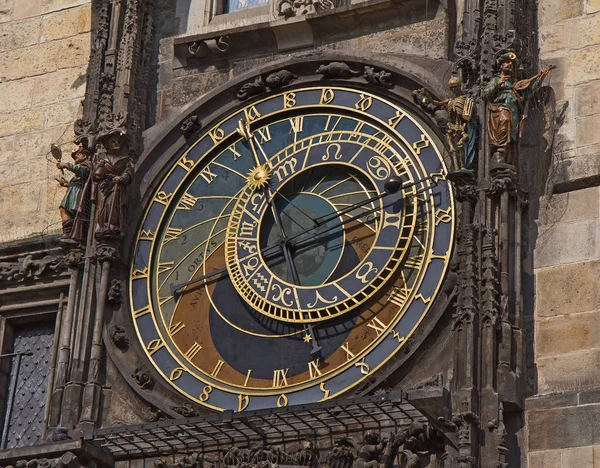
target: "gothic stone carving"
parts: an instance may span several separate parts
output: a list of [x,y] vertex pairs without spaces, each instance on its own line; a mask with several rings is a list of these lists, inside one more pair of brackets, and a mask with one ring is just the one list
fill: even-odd
[[116,325],[112,328],[111,335],[111,340],[117,348],[123,351],[127,350],[129,346],[129,341],[124,328]]
[[326,465],[330,468],[350,468],[353,464],[357,456],[357,453],[354,442],[349,437],[346,437],[335,440],[335,445],[327,455],[326,458]]
[[324,65],[319,66],[315,73],[322,75],[324,79],[346,79],[361,75],[361,72],[359,71],[352,70],[348,64],[341,62],[331,62],[330,64]]
[[265,81],[266,85],[272,90],[288,85],[298,78],[297,76],[287,70],[282,70],[275,72],[268,75]]
[[365,66],[364,69],[363,76],[367,82],[379,86],[386,88],[392,88],[394,85],[392,81],[392,74],[384,70],[377,71],[376,73],[374,67]]
[[92,459],[82,457],[80,458],[72,452],[65,452],[62,456],[54,459],[40,458],[19,460],[13,465],[8,465],[2,468],[95,468],[99,465]]
[[204,465],[202,457],[197,453],[193,453],[185,456],[173,462],[169,462],[163,459],[158,459],[154,461],[155,468],[202,468]]
[[254,81],[246,83],[240,88],[236,95],[237,98],[242,101],[259,94],[264,91],[266,86],[262,78],[263,77],[258,76]]
[[335,8],[334,3],[330,0],[280,0],[277,6],[277,15],[282,16],[286,18],[314,13],[318,13]]
[[136,383],[141,389],[146,390],[151,390],[154,385],[154,380],[152,376],[145,370],[141,368],[137,368],[131,376]]
[[121,304],[122,300],[122,289],[120,281],[116,279],[112,279],[111,285],[107,294],[107,301],[109,304],[117,306]]
[[187,138],[201,128],[201,124],[200,119],[198,115],[192,115],[184,120],[179,128],[182,134]]
[[49,277],[58,276],[67,269],[67,263],[65,257],[60,255],[46,255],[40,259],[34,259],[32,255],[28,255],[24,257],[19,258],[17,262],[0,262],[0,281],[15,282],[24,281],[28,279],[32,279],[36,280],[45,277]]

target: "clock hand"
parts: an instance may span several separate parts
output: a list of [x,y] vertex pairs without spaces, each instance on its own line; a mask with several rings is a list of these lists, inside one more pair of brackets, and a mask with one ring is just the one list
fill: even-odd
[[[275,203],[274,196],[270,187],[267,183],[264,188],[273,216],[275,223],[279,230],[281,238],[280,246],[286,262],[290,271],[294,284],[301,285],[300,281],[287,241],[287,237],[278,211]],[[259,142],[257,141],[255,136],[250,130],[248,123],[240,119],[238,127],[238,133],[248,140],[255,162],[257,166],[261,164],[260,159],[257,154],[256,147],[260,149],[266,163],[268,166],[268,158]],[[312,325],[308,324],[304,324],[304,328],[312,345],[311,355],[318,354],[322,348],[318,343],[315,337]],[[318,225],[312,218],[306,215],[317,227]],[[286,200],[293,205],[289,200],[282,196]],[[305,214],[303,211],[296,207],[300,211]]]

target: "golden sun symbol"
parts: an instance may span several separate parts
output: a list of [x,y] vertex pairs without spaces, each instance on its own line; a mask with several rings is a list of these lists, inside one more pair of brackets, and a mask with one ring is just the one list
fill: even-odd
[[270,169],[267,164],[263,164],[258,166],[254,168],[248,173],[246,185],[253,190],[255,190],[263,187],[267,184],[270,177]]

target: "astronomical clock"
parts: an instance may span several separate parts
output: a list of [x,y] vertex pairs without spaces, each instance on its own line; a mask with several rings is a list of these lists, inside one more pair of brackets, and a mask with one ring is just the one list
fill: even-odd
[[402,349],[429,312],[442,285],[452,252],[456,218],[455,205],[438,136],[409,102],[376,88],[318,81],[303,84],[275,88],[217,110],[210,123],[196,130],[181,149],[163,158],[163,167],[149,191],[139,213],[129,259],[129,308],[142,356],[163,380],[164,385],[193,402],[211,409],[241,411],[297,405],[331,399],[343,395],[377,372]]

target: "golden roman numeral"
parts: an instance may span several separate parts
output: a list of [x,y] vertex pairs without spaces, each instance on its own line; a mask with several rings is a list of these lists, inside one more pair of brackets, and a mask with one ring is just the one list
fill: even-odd
[[270,141],[271,139],[270,128],[268,127],[264,127],[257,130],[257,131],[260,137],[260,143],[264,143]]
[[158,274],[161,274],[171,270],[172,269],[174,265],[174,261],[169,261],[171,262],[159,262],[158,265],[158,269],[157,267]]
[[186,325],[181,322],[181,321],[174,324],[171,324],[169,327],[169,332],[171,336],[173,336],[180,332],[181,330],[185,328]]
[[409,295],[410,291],[404,287],[400,288],[395,286],[389,294],[387,302],[390,302],[398,306],[402,307],[405,303]]
[[217,377],[222,368],[224,364],[224,361],[220,360],[219,359],[213,370],[211,374],[213,377]]
[[303,123],[304,117],[302,116],[298,116],[300,117],[295,117],[290,119],[291,130],[295,133],[299,133],[303,131]]
[[345,343],[345,344],[340,347],[346,352],[347,357],[347,361],[348,361],[355,357],[355,354],[350,351],[348,342]]
[[378,153],[385,153],[385,151],[389,151],[390,149],[389,145],[393,140],[391,136],[387,135],[384,135],[374,148],[374,150]]
[[288,385],[287,378],[287,374],[289,370],[288,368],[284,369],[278,369],[274,370],[273,379],[273,385],[272,385],[274,388],[286,386]]
[[323,375],[318,366],[319,364],[319,359],[316,359],[316,360],[309,362],[308,365],[311,380],[317,377]]
[[236,152],[235,145],[233,145],[229,148],[232,153],[233,153],[234,158],[234,161],[238,159],[242,156],[237,150]]
[[147,305],[147,306],[140,309],[134,310],[133,313],[134,319],[137,319],[147,314],[152,312],[152,310],[151,305]]
[[420,268],[423,262],[424,256],[423,254],[419,254],[410,257],[406,259],[404,266],[415,270]]
[[248,384],[249,379],[252,371],[252,369],[248,369],[246,376],[245,381],[243,386],[246,387]]
[[377,332],[377,336],[380,336],[385,330],[387,326],[381,320],[376,317],[374,317],[372,321],[367,324],[368,327],[373,329]]
[[213,180],[217,177],[217,175],[211,171],[209,166],[207,166],[200,174],[205,181],[209,184],[211,184]]
[[183,230],[178,228],[168,227],[166,231],[165,232],[163,240],[163,245],[171,241],[178,239],[181,234],[182,234]]
[[194,343],[188,350],[184,355],[189,361],[193,360],[195,356],[199,353],[202,348],[202,347],[199,343],[195,342]]

